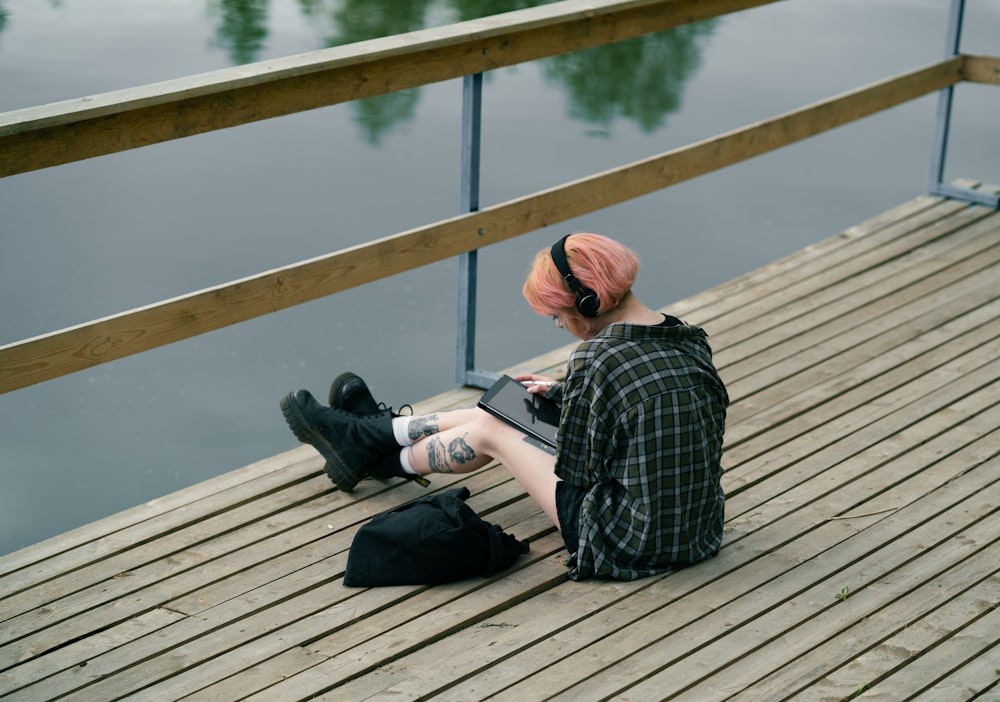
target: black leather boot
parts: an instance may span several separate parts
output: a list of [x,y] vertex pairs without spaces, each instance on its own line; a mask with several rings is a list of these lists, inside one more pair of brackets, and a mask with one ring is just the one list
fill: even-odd
[[[328,397],[331,408],[346,410],[361,415],[372,415],[388,410],[393,418],[399,416],[392,408],[376,402],[369,388],[363,379],[351,372],[344,372],[337,376],[331,384]],[[430,482],[427,478],[407,472],[403,469],[399,459],[399,447],[395,445],[389,453],[381,455],[376,463],[369,467],[368,472],[371,476],[382,480],[394,477],[414,481],[424,487],[430,486]],[[333,476],[333,469],[329,463],[324,467],[327,474]],[[413,409],[408,405],[403,405],[401,409]]]
[[342,491],[351,492],[359,481],[371,474],[371,469],[381,464],[381,456],[400,450],[392,432],[392,418],[390,410],[381,410],[371,415],[364,416],[343,410],[322,406],[308,391],[300,390],[282,397],[280,404],[285,420],[298,439],[313,446],[326,459],[328,476]]
[[364,380],[352,372],[344,372],[337,376],[331,384],[328,397],[329,407],[346,410],[361,415],[372,415],[378,413],[382,408],[375,400],[370,390]]

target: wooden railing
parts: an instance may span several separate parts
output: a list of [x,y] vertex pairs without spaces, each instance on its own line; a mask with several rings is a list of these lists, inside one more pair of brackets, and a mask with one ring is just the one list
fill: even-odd
[[[603,3],[570,0],[545,6],[152,85],[0,114],[0,176],[7,176],[479,72],[624,39],[765,4],[775,0],[635,0]],[[198,335],[487,246],[667,187],[809,137],[966,80],[1000,85],[1000,58],[958,55],[944,61],[700,142],[529,195],[333,253],[81,325],[0,347],[0,392],[6,392]]]

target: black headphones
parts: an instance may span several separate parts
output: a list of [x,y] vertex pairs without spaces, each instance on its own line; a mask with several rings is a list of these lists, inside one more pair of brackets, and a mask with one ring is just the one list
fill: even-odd
[[598,316],[600,309],[600,300],[596,292],[582,285],[571,272],[565,252],[565,242],[571,235],[567,235],[555,243],[551,248],[551,257],[557,270],[562,276],[569,288],[576,296],[575,302],[577,310],[585,317],[593,318]]

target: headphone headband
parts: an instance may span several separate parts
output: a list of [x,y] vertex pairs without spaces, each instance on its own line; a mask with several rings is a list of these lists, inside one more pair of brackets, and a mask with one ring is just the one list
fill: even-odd
[[585,317],[592,318],[598,316],[600,309],[600,300],[596,292],[589,288],[582,285],[573,275],[569,265],[565,250],[565,243],[570,235],[566,235],[552,246],[550,252],[553,263],[571,291],[575,294],[575,304],[578,311]]

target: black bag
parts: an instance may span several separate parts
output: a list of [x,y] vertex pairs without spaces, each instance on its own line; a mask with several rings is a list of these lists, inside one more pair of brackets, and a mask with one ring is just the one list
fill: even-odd
[[488,576],[507,568],[520,556],[529,550],[527,541],[520,541],[479,517],[465,502],[470,494],[468,488],[462,487],[418,499],[394,509],[379,514],[359,529],[352,542],[344,577],[344,585],[361,587],[395,585],[436,584],[460,580],[474,576]]

